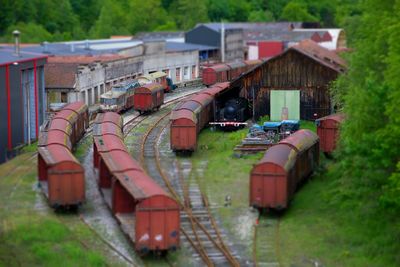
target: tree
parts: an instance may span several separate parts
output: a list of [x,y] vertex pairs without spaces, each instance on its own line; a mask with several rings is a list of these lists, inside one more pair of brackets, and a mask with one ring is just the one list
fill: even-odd
[[94,38],[108,38],[112,35],[125,34],[129,34],[127,27],[127,21],[124,10],[122,6],[119,2],[110,0],[106,0],[101,10],[100,15],[94,26],[90,29],[90,35]]
[[157,26],[165,24],[167,21],[167,15],[166,11],[162,8],[160,0],[149,0],[145,1],[139,0],[130,0],[129,5],[130,14],[128,16],[128,27],[131,33],[133,34],[137,32],[146,31],[150,31],[154,30]]
[[176,23],[178,27],[183,30],[187,30],[193,27],[198,23],[207,22],[208,20],[207,8],[206,1],[200,0],[177,0],[172,6],[171,4],[172,10],[178,11],[174,14]]
[[258,11],[254,11],[250,12],[248,19],[249,22],[270,22],[274,21],[274,18],[272,12],[268,11],[269,10],[265,11],[260,10]]
[[284,8],[280,17],[283,20],[290,21],[311,22],[315,22],[319,19],[309,13],[306,8],[305,5],[295,2],[289,2]]
[[38,25],[34,23],[22,23],[22,22],[15,25],[12,25],[7,28],[5,36],[4,41],[9,42],[13,42],[14,40],[14,36],[13,38],[12,32],[17,29],[21,32],[21,42],[24,43],[40,43],[46,41],[53,41],[53,37],[52,34],[47,31],[42,25]]

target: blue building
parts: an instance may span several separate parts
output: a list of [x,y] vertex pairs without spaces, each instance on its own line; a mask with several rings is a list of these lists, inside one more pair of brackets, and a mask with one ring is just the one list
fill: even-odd
[[37,140],[40,126],[44,120],[46,103],[45,105],[44,66],[47,61],[47,56],[42,54],[22,52],[17,53],[10,47],[0,48],[0,162],[1,164],[15,155],[19,147],[32,141]]

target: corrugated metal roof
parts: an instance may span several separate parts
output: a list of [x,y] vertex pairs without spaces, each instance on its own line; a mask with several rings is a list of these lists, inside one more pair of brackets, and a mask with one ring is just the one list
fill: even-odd
[[[272,22],[260,23],[236,22],[232,22],[230,23],[224,23],[225,30],[226,29],[236,29],[251,30],[249,29],[255,30],[259,29],[259,30],[263,29],[274,30],[287,30],[292,26],[295,28],[301,28],[302,26],[302,22]],[[204,23],[200,24],[197,24],[196,27],[203,25],[215,31],[220,31],[221,29],[221,23]]]
[[76,80],[75,75],[77,71],[79,64],[75,63],[64,64],[54,63],[50,63],[45,65],[45,80],[46,88],[64,89],[74,89],[76,85]]
[[182,51],[194,51],[192,50],[206,51],[219,49],[218,47],[210,46],[195,44],[188,43],[172,42],[166,42],[166,50],[167,52]]
[[340,57],[334,52],[322,47],[316,43],[311,40],[305,40],[294,46],[288,49],[292,49],[298,51],[303,54],[312,58],[320,63],[333,69],[339,72],[343,72],[347,65],[344,59]]
[[0,48],[0,65],[8,64],[12,64],[15,62],[29,61],[30,60],[45,58],[47,57],[47,55],[39,53],[35,53],[26,51],[20,51],[20,55],[18,56],[14,54],[14,50],[10,48]]

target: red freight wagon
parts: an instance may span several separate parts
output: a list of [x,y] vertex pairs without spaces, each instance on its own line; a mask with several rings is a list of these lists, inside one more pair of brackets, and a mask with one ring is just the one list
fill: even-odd
[[52,120],[48,123],[46,128],[42,130],[39,136],[38,149],[39,154],[38,159],[38,176],[42,189],[49,201],[51,206],[56,207],[63,207],[76,206],[82,203],[85,197],[84,172],[83,168],[71,153],[72,147],[84,133],[88,124],[88,108],[83,102],[76,102],[68,105],[55,115]]
[[52,130],[45,132],[41,132],[39,136],[38,147],[43,147],[54,144],[58,144],[63,146],[70,150],[72,149],[72,145],[68,135],[65,132],[57,130]]
[[316,134],[308,130],[300,130],[282,141],[278,144],[268,149],[263,157],[253,168],[250,174],[250,205],[256,208],[262,209],[264,208],[283,209],[287,208],[289,202],[298,187],[313,171],[319,163],[319,139]]
[[98,169],[100,157],[99,153],[108,152],[114,150],[118,150],[125,149],[125,146],[121,137],[117,135],[113,135],[109,134],[110,135],[98,136],[94,136],[93,139],[93,159],[94,167]]
[[214,120],[214,97],[229,87],[229,83],[219,83],[193,96],[180,104],[173,110],[171,114],[170,141],[171,149],[175,151],[194,151],[197,146],[197,135],[209,122]]
[[114,174],[126,171],[136,169],[140,170],[142,169],[137,163],[137,162],[132,159],[131,155],[127,152],[126,147],[115,147],[109,151],[100,154],[99,167],[99,186],[103,189],[107,189],[111,187],[111,179]]
[[240,61],[236,62],[232,62],[225,64],[228,65],[230,67],[229,78],[229,80],[232,80],[238,77],[243,73],[246,71],[246,65],[244,62]]
[[[135,250],[141,253],[145,253],[149,251],[161,251],[174,250],[179,247],[180,209],[178,203],[167,195],[158,184],[153,181],[143,170],[139,165],[129,154],[120,137],[107,131],[102,130],[103,124],[107,124],[110,129],[112,124],[115,130],[119,126],[110,122],[101,123],[102,119],[106,120],[105,116],[99,116],[96,121],[98,124],[96,130],[100,135],[94,137],[94,152],[99,159],[99,186],[106,202],[121,225],[122,230],[135,242]],[[108,133],[102,136],[101,133]]]
[[116,135],[122,139],[123,139],[123,134],[121,129],[122,125],[121,126],[117,126],[115,123],[111,122],[106,122],[104,123],[98,124],[94,124],[93,129],[93,136]]
[[228,65],[224,64],[220,64],[212,66],[203,68],[202,76],[203,84],[209,86],[219,82],[225,82],[229,80],[229,74],[230,68]]
[[338,138],[339,140],[339,129],[341,124],[345,118],[343,114],[333,114],[328,116],[320,118],[316,120],[317,129],[317,133],[320,139],[320,147],[321,151],[327,154],[331,153],[335,150],[337,143]]
[[85,187],[84,170],[80,163],[76,159],[66,147],[57,144],[56,144],[38,148],[38,174],[41,187],[48,199],[50,206],[57,208],[61,206],[77,206],[83,203],[85,199]]
[[113,184],[112,199],[113,197],[113,212],[122,225],[129,225],[129,228],[125,228],[128,234],[135,243],[135,250],[143,254],[149,251],[161,251],[174,250],[179,247],[180,215],[180,208],[177,202],[166,194],[162,188],[149,177],[145,173],[143,170],[133,170],[115,174],[115,178]]
[[88,107],[84,102],[78,101],[79,102],[74,102],[67,105],[62,109],[65,110],[70,110],[74,112],[78,115],[78,127],[81,129],[85,129],[89,127],[89,120]]
[[59,119],[64,120],[70,124],[73,134],[72,134],[74,137],[74,141],[78,141],[82,136],[84,132],[85,129],[81,129],[77,122],[79,117],[79,115],[77,115],[77,113],[71,110],[61,110],[52,118],[55,119]]
[[171,115],[170,137],[170,141],[171,149],[175,151],[194,151],[197,146],[197,121],[196,117],[194,113],[188,110],[177,110],[179,111],[174,111]]
[[159,109],[159,108],[164,102],[164,90],[162,86],[160,84],[156,83],[149,83],[151,84],[147,84],[143,85],[135,90],[134,99],[134,109],[139,111],[139,113],[148,112],[148,111],[152,111],[155,109]]
[[118,113],[112,112],[107,112],[103,113],[98,113],[96,117],[94,122],[95,124],[99,124],[107,122],[113,123],[121,128],[122,128],[123,122],[123,118]]

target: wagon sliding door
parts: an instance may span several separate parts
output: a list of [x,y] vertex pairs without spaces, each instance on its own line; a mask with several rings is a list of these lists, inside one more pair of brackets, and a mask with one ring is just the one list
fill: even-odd
[[300,90],[271,90],[270,105],[271,108],[270,113],[270,119],[273,121],[278,121],[286,119],[295,120],[300,120]]

